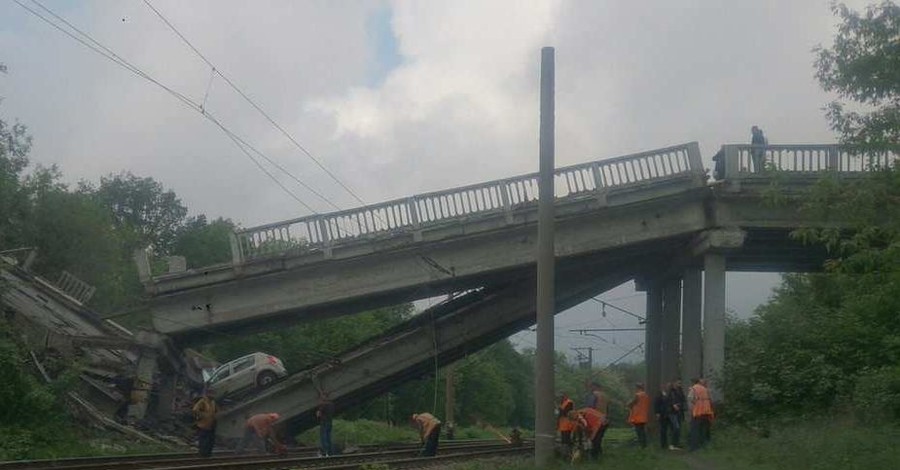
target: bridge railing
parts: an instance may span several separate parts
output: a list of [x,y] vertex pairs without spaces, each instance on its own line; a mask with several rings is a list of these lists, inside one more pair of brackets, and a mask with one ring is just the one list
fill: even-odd
[[725,163],[725,178],[733,180],[749,178],[764,177],[766,169],[773,169],[785,172],[800,173],[813,173],[831,171],[846,173],[866,172],[876,168],[884,168],[900,161],[900,154],[896,151],[866,152],[834,144],[835,145],[768,145],[764,146],[742,145],[724,145],[722,149]]
[[[425,227],[463,220],[468,217],[507,212],[536,202],[538,198],[538,173],[532,173],[516,177],[433,192],[342,211],[313,215],[236,231],[232,240],[233,262],[238,263],[251,259],[313,248],[325,248],[364,237],[418,230]],[[555,171],[555,197],[562,200],[640,185],[704,174],[698,143],[693,142],[687,144],[560,168]]]

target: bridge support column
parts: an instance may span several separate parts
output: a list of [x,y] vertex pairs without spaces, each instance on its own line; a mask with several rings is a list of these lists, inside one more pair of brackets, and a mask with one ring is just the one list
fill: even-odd
[[661,353],[663,301],[663,292],[659,283],[653,281],[647,288],[647,314],[645,332],[645,340],[646,388],[647,393],[655,397],[655,391],[658,391],[661,378]]
[[[681,294],[681,279],[674,278],[666,281],[663,289],[663,307],[661,343],[661,384],[667,383],[678,377],[678,371],[681,345],[680,340],[682,295]],[[646,390],[651,396],[655,396],[659,388]]]
[[691,378],[699,378],[702,374],[702,346],[701,339],[702,297],[702,274],[699,269],[691,268],[684,271],[683,284],[682,342],[681,378],[684,385],[689,386]]
[[721,388],[721,374],[724,363],[725,331],[725,256],[720,253],[711,252],[704,255],[704,326],[703,349],[703,375],[709,380],[713,401],[720,401],[724,399]]

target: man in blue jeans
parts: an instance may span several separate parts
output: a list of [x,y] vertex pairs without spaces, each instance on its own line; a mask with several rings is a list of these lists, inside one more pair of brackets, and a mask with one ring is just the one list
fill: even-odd
[[329,456],[333,454],[331,435],[332,427],[332,420],[335,413],[335,405],[329,398],[328,393],[322,392],[320,398],[316,414],[320,424],[320,454],[323,456]]

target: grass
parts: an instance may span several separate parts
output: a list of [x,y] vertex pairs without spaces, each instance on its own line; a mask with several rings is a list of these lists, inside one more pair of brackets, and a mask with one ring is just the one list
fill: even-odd
[[768,438],[738,427],[730,427],[715,434],[713,444],[704,457],[718,468],[741,470],[821,469],[826,470],[883,469],[900,468],[900,428],[893,426],[865,427],[843,418],[833,419],[822,418],[812,421],[792,423],[782,426],[772,426]]
[[181,448],[174,446],[157,445],[133,439],[114,432],[98,430],[89,427],[63,426],[58,425],[51,430],[36,430],[32,432],[0,428],[0,460],[37,459],[55,459],[60,458],[169,452],[189,450],[187,447]]
[[[654,446],[641,450],[625,443],[629,437],[626,429],[610,430],[613,439],[604,447],[605,453],[600,463],[584,463],[574,466],[557,461],[549,469],[610,469],[647,470],[654,469],[677,470],[791,470],[799,469],[833,470],[875,470],[900,468],[900,426],[865,427],[855,423],[832,419],[821,419],[810,422],[795,422],[770,429],[767,437],[739,426],[713,430],[713,443],[707,448],[696,453],[663,451]],[[454,465],[448,468],[456,470],[537,470],[529,458]]]

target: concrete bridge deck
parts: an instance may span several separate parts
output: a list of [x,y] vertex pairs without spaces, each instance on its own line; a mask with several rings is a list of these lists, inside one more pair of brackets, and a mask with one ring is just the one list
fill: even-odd
[[[234,235],[232,263],[144,280],[152,296],[154,326],[184,343],[201,340],[212,331],[267,329],[286,323],[354,312],[468,288],[477,290],[409,321],[395,330],[318,367],[296,374],[272,389],[223,413],[220,433],[231,436],[238,434],[244,415],[277,410],[294,431],[312,424],[319,389],[328,391],[341,408],[381,394],[388,387],[430,372],[435,362],[446,364],[534,323],[534,258],[536,238],[536,174],[519,177],[394,201],[350,211],[312,216],[244,230]],[[884,165],[897,161],[897,154],[865,155],[845,152],[834,146],[723,146],[724,179],[709,184],[695,143],[559,169],[557,199],[558,308],[565,309],[635,277],[648,291],[647,358],[650,386],[677,373],[680,354],[683,375],[716,375],[724,357],[724,274],[726,270],[798,271],[817,270],[826,256],[822,248],[805,246],[788,237],[792,229],[834,222],[805,220],[794,204],[772,204],[770,194],[799,193],[827,172],[853,178],[871,169],[873,163]],[[759,150],[773,169],[766,172],[754,172],[751,155]]]

